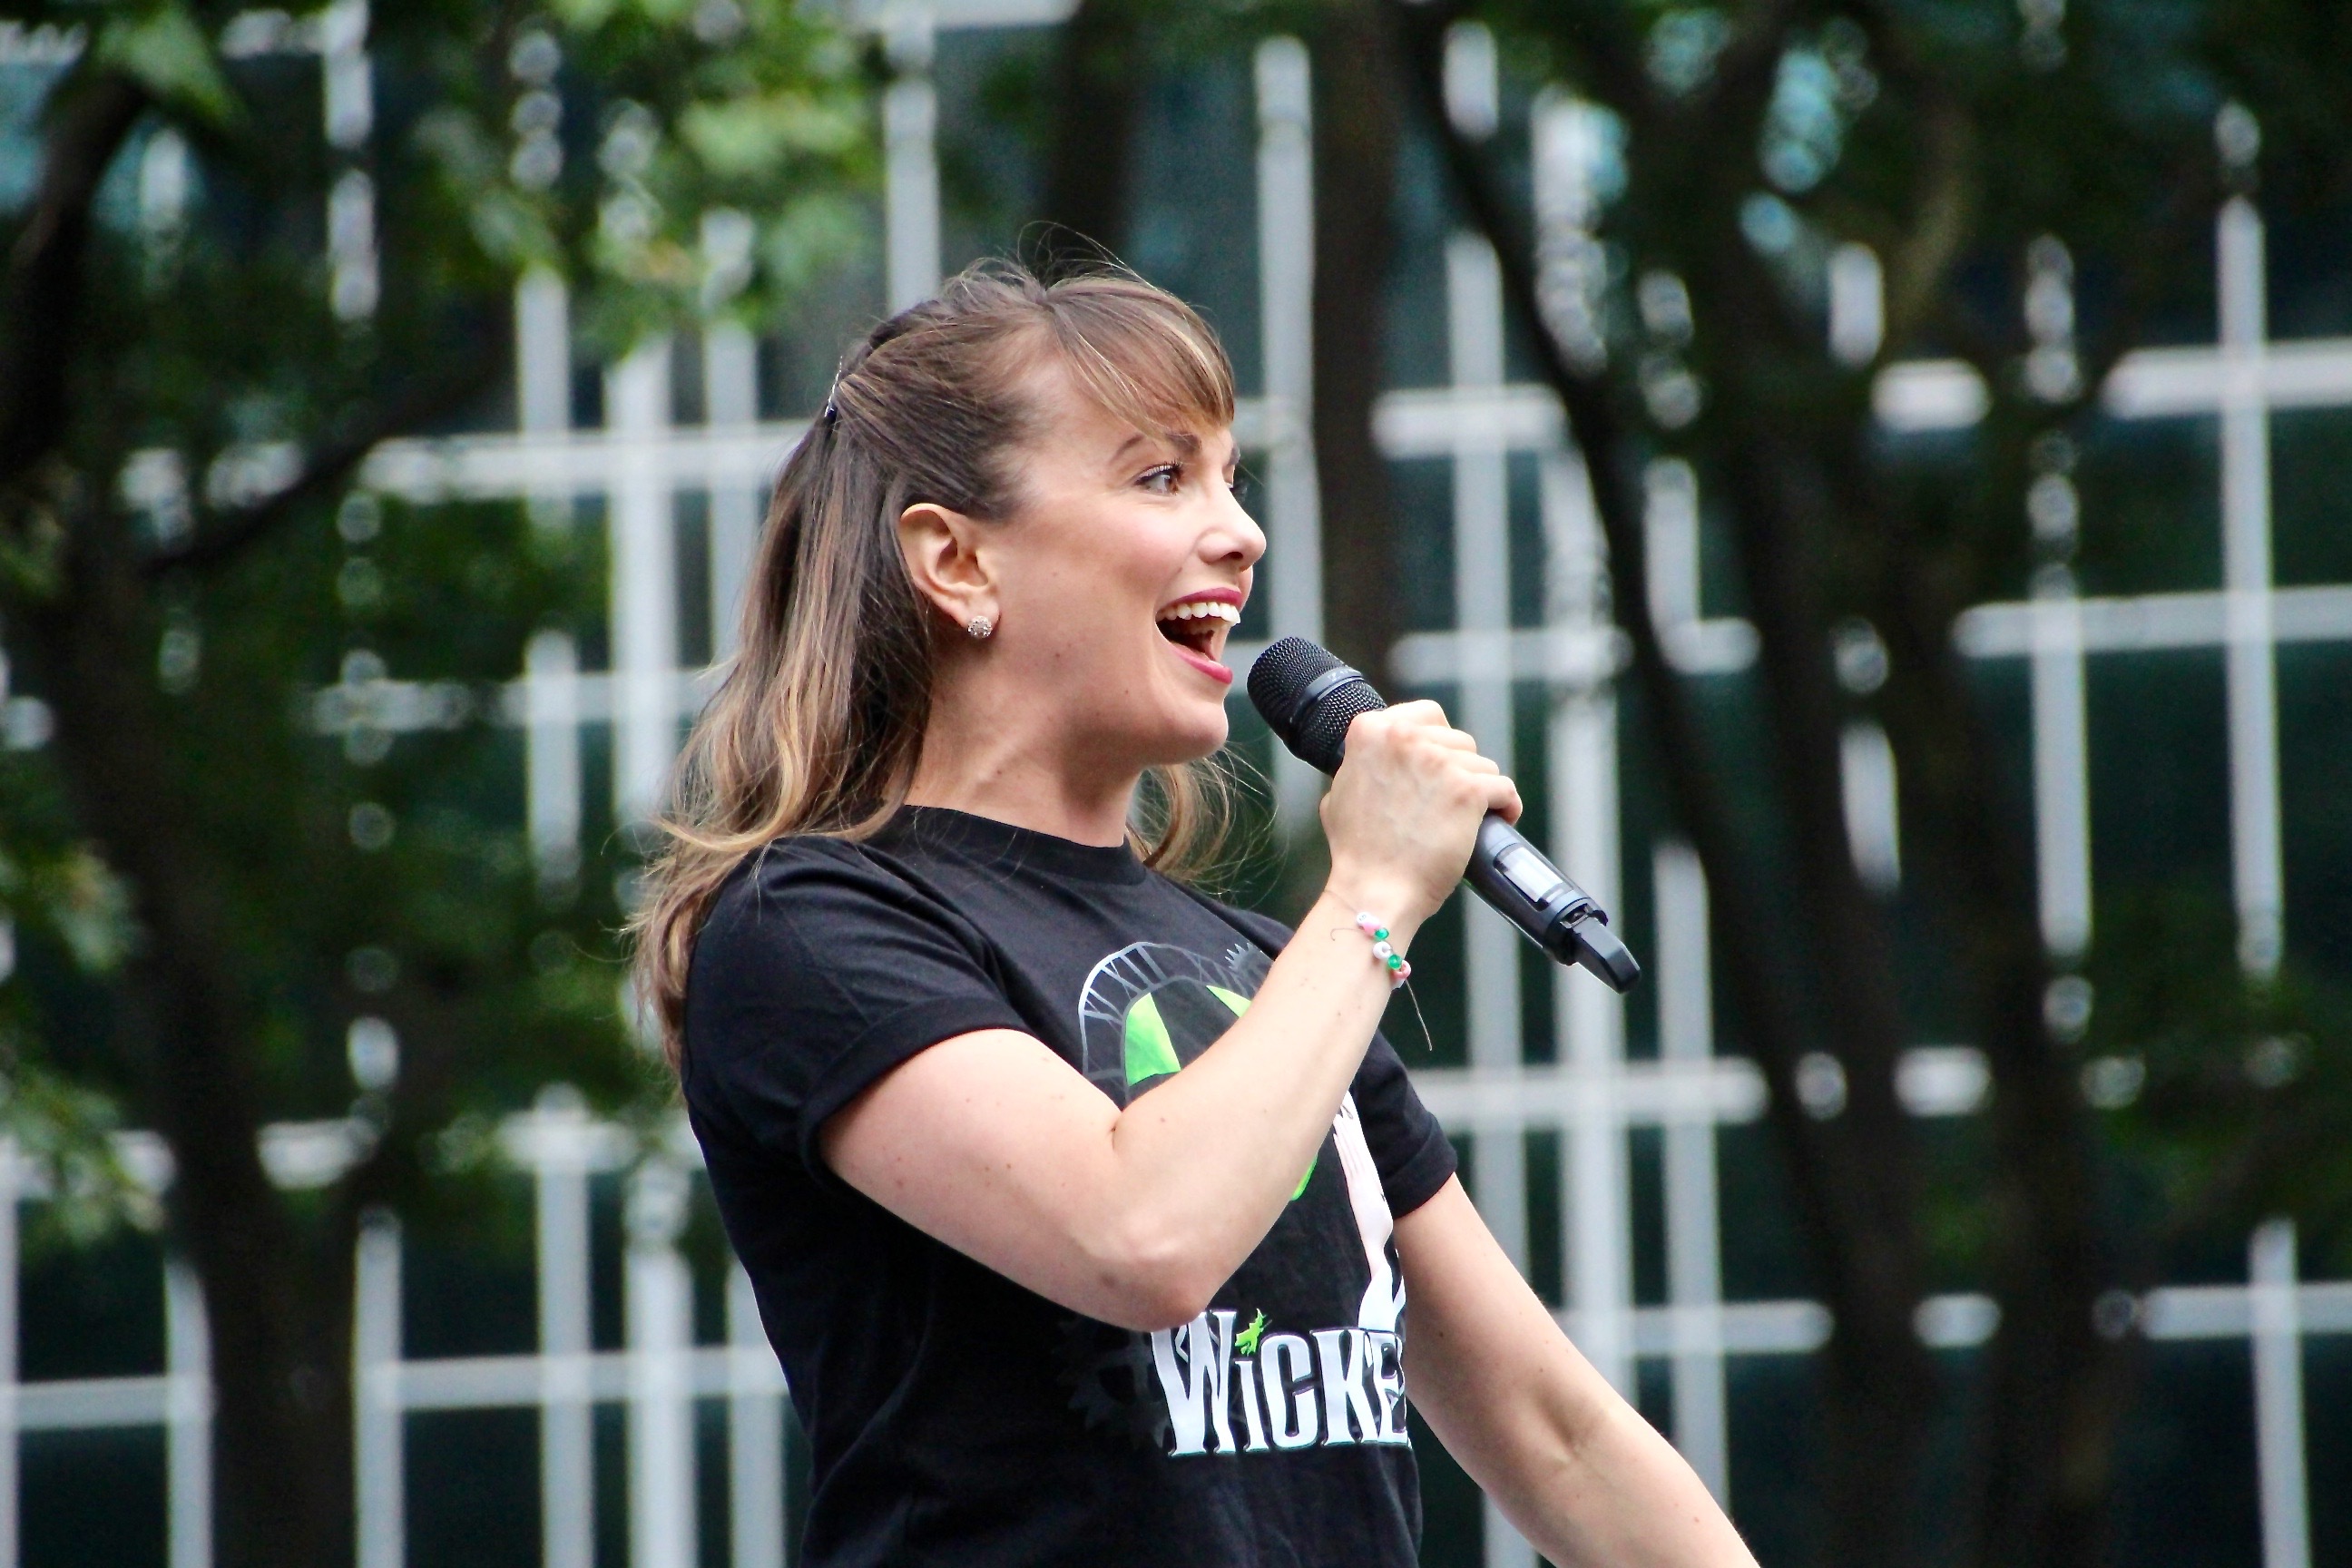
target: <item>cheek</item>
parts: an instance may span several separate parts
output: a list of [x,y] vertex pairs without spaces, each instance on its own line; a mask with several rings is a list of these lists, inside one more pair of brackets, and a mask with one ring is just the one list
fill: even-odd
[[1043,617],[1054,632],[1050,640],[1065,647],[1126,648],[1151,651],[1142,638],[1158,639],[1154,613],[1181,573],[1186,557],[1181,543],[1171,544],[1130,518],[1093,518],[1069,530],[1059,547],[1040,559],[1024,598],[1029,614]]

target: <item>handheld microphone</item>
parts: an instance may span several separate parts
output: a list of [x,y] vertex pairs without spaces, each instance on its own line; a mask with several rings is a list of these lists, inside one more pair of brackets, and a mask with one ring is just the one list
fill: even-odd
[[[1484,900],[1557,962],[1580,965],[1620,993],[1630,990],[1642,973],[1639,963],[1608,927],[1606,912],[1503,818],[1489,812],[1479,829],[1465,879]],[[1251,701],[1292,753],[1325,773],[1336,773],[1343,758],[1348,726],[1358,714],[1384,708],[1387,702],[1363,675],[1316,644],[1294,636],[1272,643],[1256,658],[1247,681]]]

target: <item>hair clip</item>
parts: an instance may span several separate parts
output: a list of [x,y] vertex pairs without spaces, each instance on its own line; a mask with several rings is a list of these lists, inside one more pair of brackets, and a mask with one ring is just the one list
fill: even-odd
[[822,411],[822,419],[829,426],[836,425],[838,420],[838,409],[835,401],[828,399]]

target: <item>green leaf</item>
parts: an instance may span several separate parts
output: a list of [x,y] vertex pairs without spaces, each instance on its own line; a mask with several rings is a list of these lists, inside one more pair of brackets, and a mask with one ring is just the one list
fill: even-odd
[[163,102],[188,110],[220,127],[237,122],[241,110],[205,33],[179,3],[160,5],[139,16],[110,19],[100,31],[94,54],[98,62],[131,77]]

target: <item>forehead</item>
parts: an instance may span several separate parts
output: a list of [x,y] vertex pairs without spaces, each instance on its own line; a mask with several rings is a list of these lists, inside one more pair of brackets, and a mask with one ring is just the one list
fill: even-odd
[[1213,409],[1146,404],[1130,410],[1115,410],[1084,385],[1067,365],[1049,354],[1028,369],[1021,392],[1033,406],[1034,425],[1029,445],[1034,453],[1049,453],[1089,464],[1116,464],[1141,456],[1171,453],[1186,458],[1226,462],[1238,454],[1229,424]]

